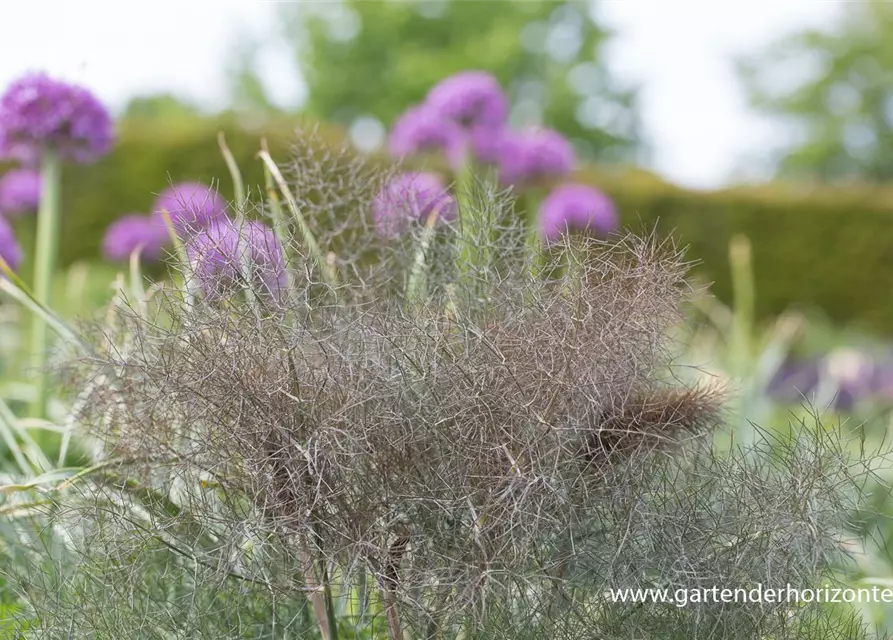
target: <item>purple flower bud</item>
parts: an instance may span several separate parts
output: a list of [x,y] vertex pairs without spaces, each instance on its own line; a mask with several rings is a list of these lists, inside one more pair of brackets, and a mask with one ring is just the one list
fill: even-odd
[[44,74],[30,74],[12,83],[0,99],[0,156],[15,158],[25,162],[32,162],[47,149],[56,151],[63,160],[84,163],[95,161],[110,150],[114,135],[111,118],[105,107],[85,88],[52,79]]
[[456,203],[446,191],[443,183],[439,177],[431,173],[412,172],[400,174],[388,181],[373,202],[372,209],[377,230],[382,236],[393,237],[405,230],[412,221],[426,222],[430,214],[437,209],[439,221],[450,221],[456,218]]
[[15,237],[12,227],[6,219],[0,217],[0,255],[12,270],[16,271],[21,263],[23,257],[21,249]]
[[461,127],[454,122],[441,116],[426,105],[419,105],[409,109],[402,114],[393,125],[389,139],[389,146],[392,157],[402,158],[430,151],[443,152],[452,167],[459,167],[464,160],[465,146],[465,136]]
[[506,134],[500,144],[499,158],[500,182],[513,185],[533,181],[540,178],[565,176],[574,169],[576,162],[575,154],[572,145],[559,132],[549,129],[532,129],[520,133]]
[[164,190],[155,201],[152,211],[158,223],[163,226],[162,211],[168,211],[173,226],[179,237],[187,238],[208,227],[215,222],[225,217],[227,206],[224,200],[210,187],[198,182],[182,182],[174,185]]
[[0,180],[0,215],[12,217],[27,213],[32,213],[37,210],[40,202],[41,188],[41,178],[38,172],[28,169],[18,169],[7,172]]
[[437,113],[466,127],[483,126],[493,128],[502,126],[506,121],[508,114],[508,100],[499,83],[494,76],[486,72],[473,70],[458,73],[443,80],[431,89],[426,102]]
[[600,191],[589,186],[580,184],[565,184],[552,191],[541,203],[539,214],[540,233],[548,241],[553,241],[568,229],[591,230],[601,234],[606,234],[618,228],[618,218],[613,204],[609,197]]
[[105,258],[111,261],[127,261],[137,248],[141,247],[140,257],[148,262],[157,261],[162,258],[164,247],[170,239],[165,227],[159,225],[157,221],[150,216],[134,213],[123,216],[111,224],[106,230],[102,243],[102,252]]
[[254,285],[275,299],[281,298],[286,286],[286,266],[282,249],[272,230],[263,224],[255,221],[246,222],[239,226],[224,218],[196,234],[187,244],[187,256],[206,297],[212,300],[222,299],[234,291],[243,279],[243,269],[247,269]]

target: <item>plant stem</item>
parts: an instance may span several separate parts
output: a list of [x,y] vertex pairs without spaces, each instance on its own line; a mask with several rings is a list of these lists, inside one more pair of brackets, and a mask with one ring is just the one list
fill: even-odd
[[544,196],[539,189],[533,189],[526,195],[527,215],[527,227],[526,241],[530,262],[531,275],[537,277],[542,274],[545,264],[545,252],[543,244],[543,239],[540,234],[538,222],[538,215],[539,205]]
[[[60,191],[61,166],[57,153],[47,149],[42,156],[41,177],[42,182],[37,224],[37,236],[35,254],[35,269],[34,292],[37,304],[48,307],[59,243]],[[41,418],[46,416],[47,391],[48,329],[46,321],[38,314],[32,314],[31,350],[32,364],[36,377],[36,396],[30,412],[32,417]]]
[[237,163],[226,143],[224,134],[222,131],[218,133],[218,144],[233,181],[234,195],[236,206],[236,210],[241,214],[246,204],[246,196],[243,179]]
[[331,625],[331,619],[323,587],[315,578],[313,570],[313,564],[310,553],[305,544],[301,543],[299,547],[300,560],[302,565],[303,578],[308,592],[308,596],[312,604],[317,624],[323,640],[337,640],[337,629]]
[[440,211],[436,207],[429,216],[419,238],[412,268],[408,279],[404,297],[409,305],[421,305],[426,301],[428,294],[428,273],[427,256],[434,234],[434,228]]
[[753,333],[754,311],[754,301],[755,297],[751,255],[751,245],[749,239],[742,235],[738,235],[731,239],[729,251],[733,291],[733,321],[730,339],[731,353],[735,375],[741,375],[751,355],[751,342]]
[[296,222],[306,248],[317,265],[325,282],[334,292],[336,284],[336,277],[334,271],[322,253],[315,237],[301,211],[279,168],[272,159],[268,151],[262,150],[257,154],[268,169],[284,198],[287,206]]
[[479,306],[485,293],[485,285],[490,265],[490,252],[492,245],[490,221],[482,219],[487,210],[487,204],[479,202],[480,186],[475,183],[475,164],[469,159],[457,170],[455,191],[459,212],[459,235],[457,251],[457,286],[456,291],[467,312]]

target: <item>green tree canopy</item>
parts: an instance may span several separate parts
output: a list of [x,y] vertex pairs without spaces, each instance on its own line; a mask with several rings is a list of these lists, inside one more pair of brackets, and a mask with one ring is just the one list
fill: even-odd
[[741,61],[739,67],[752,107],[789,126],[791,142],[773,151],[779,176],[835,181],[855,178],[876,181],[893,179],[893,3],[879,0],[842,4],[843,17],[832,31],[810,30],[790,36],[772,45],[759,55]]
[[358,122],[389,125],[406,107],[423,99],[431,86],[450,74],[467,69],[482,69],[494,73],[508,90],[513,102],[512,120],[516,124],[542,124],[559,129],[574,140],[584,155],[611,160],[629,159],[641,148],[635,89],[621,86],[605,66],[603,49],[612,34],[597,22],[592,1],[576,0],[559,2],[538,0],[473,1],[419,0],[403,2],[373,0],[341,0],[333,2],[284,4],[281,10],[286,38],[291,44],[309,88],[308,112],[347,125]]

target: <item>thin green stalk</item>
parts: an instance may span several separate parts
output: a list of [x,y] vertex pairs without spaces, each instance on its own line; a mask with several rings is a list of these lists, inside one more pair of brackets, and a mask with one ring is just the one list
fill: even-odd
[[[283,215],[281,202],[278,195],[275,181],[268,165],[264,162],[263,167],[268,208],[273,221],[273,227],[278,241],[285,247],[287,238],[285,220]],[[261,150],[269,156],[269,148],[266,138],[261,138]]]
[[[274,234],[282,249],[287,265],[292,264],[289,256],[291,247],[287,230],[287,225],[283,214],[281,202],[278,195],[275,182],[267,164],[263,162],[263,167],[265,183],[264,184],[267,196],[267,207],[271,217]],[[261,150],[269,156],[269,149],[266,138],[261,138]],[[290,270],[286,268],[286,290],[291,290],[291,275]]]
[[19,302],[34,315],[38,316],[64,340],[83,349],[89,348],[51,309],[44,304],[38,303],[34,294],[10,268],[6,262],[0,256],[0,271],[6,277],[0,277],[0,290]]
[[466,306],[473,306],[484,294],[483,286],[490,263],[492,242],[488,235],[492,231],[488,221],[481,218],[487,207],[475,201],[475,194],[478,187],[475,183],[475,168],[473,162],[468,159],[456,174],[456,195],[459,211],[459,238],[457,256],[458,295]]
[[583,279],[586,277],[586,262],[587,256],[585,255],[584,248],[580,243],[571,238],[566,247],[565,253],[566,265],[565,281],[569,291],[573,295],[577,294],[581,291]]
[[304,243],[321,272],[324,281],[334,290],[336,283],[336,277],[331,265],[322,253],[315,237],[312,232],[282,174],[267,150],[261,150],[258,155],[264,163],[282,194],[291,213],[297,223]]
[[425,225],[422,230],[419,238],[410,275],[408,279],[405,294],[405,298],[410,305],[420,304],[427,298],[428,272],[427,257],[431,242],[435,234],[434,228],[438,218],[439,211],[436,207],[429,215]]
[[[42,156],[41,177],[41,193],[37,224],[37,236],[35,254],[35,268],[34,295],[38,305],[48,307],[59,244],[61,164],[58,155],[50,150],[46,150]],[[31,409],[31,416],[36,417],[45,417],[46,412],[48,379],[47,365],[48,355],[48,326],[45,318],[38,314],[32,314],[31,348],[32,365],[36,377],[36,397]]]
[[246,203],[246,194],[243,179],[237,163],[226,143],[224,134],[222,131],[218,133],[218,143],[222,154],[233,181],[234,194],[236,206],[236,210],[241,213]]
[[733,291],[733,320],[730,338],[731,353],[734,374],[738,375],[742,373],[750,357],[754,318],[755,290],[753,278],[750,240],[746,236],[738,235],[731,240],[729,250]]
[[[241,233],[245,223],[244,212],[247,202],[246,194],[243,179],[237,163],[227,144],[223,132],[218,132],[218,144],[232,178],[236,207],[236,218]],[[248,303],[259,318],[259,310],[256,299],[255,293],[252,288],[253,279],[250,261],[247,255],[241,255],[241,271],[244,282],[245,295]]]
[[479,263],[480,258],[477,243],[475,242],[479,225],[471,197],[473,170],[471,162],[465,162],[457,173],[456,196],[459,205],[460,227],[459,268],[460,274],[467,275],[473,273],[474,269]]
[[539,206],[544,196],[539,189],[531,189],[525,199],[527,207],[527,226],[526,243],[531,273],[533,277],[541,276],[546,264],[546,253],[542,236],[540,232],[538,216]]
[[129,265],[130,269],[129,279],[130,291],[133,301],[143,318],[147,317],[147,300],[140,263],[140,259],[143,247],[142,246],[137,250],[131,253]]

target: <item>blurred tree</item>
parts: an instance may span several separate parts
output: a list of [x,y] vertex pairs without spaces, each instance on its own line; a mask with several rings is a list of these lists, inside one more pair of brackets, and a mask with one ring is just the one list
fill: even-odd
[[203,115],[197,107],[169,93],[163,93],[152,95],[135,97],[128,102],[122,115],[123,118],[153,119],[194,119]]
[[258,39],[244,34],[235,44],[230,53],[227,74],[227,79],[233,107],[237,112],[252,112],[257,114],[270,115],[281,111],[274,104],[265,85],[258,72],[260,63],[259,59],[262,49],[262,44]]
[[881,0],[842,3],[843,16],[834,31],[810,30],[790,36],[772,45],[759,55],[739,61],[739,70],[753,108],[789,126],[794,142],[786,147],[775,150],[774,158],[779,176],[834,181],[856,178],[877,181],[893,179],[893,3]]
[[416,0],[400,2],[377,0],[337,0],[332,2],[284,4],[281,10],[286,39],[291,42],[309,89],[308,112],[351,126],[354,133],[380,139],[385,129],[404,108],[423,99],[429,88],[444,77],[464,69],[485,69],[495,74],[510,93],[513,105],[512,120],[516,125],[541,124],[557,128],[573,139],[583,155],[610,160],[629,160],[642,150],[635,89],[620,85],[605,66],[603,49],[612,34],[596,20],[594,1],[514,0],[492,1]]

